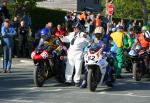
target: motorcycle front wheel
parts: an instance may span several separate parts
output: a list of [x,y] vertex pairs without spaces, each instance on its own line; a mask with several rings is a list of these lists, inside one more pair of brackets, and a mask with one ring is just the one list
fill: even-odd
[[35,86],[38,87],[42,87],[44,83],[44,82],[47,78],[46,79],[47,75],[47,72],[45,71],[45,67],[43,63],[42,63],[35,68],[33,73]]
[[134,77],[136,81],[140,81],[142,77],[142,73],[141,69],[140,64],[136,63],[133,63],[133,77]]
[[93,92],[95,91],[99,82],[101,77],[100,76],[100,69],[97,69],[93,68],[95,69],[89,68],[88,69],[88,73],[87,82],[89,90]]

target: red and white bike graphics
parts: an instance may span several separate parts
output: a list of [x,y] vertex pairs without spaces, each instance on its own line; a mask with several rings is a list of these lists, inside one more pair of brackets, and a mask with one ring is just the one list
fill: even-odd
[[89,88],[91,91],[95,91],[96,88],[100,80],[100,84],[101,84],[103,83],[106,72],[106,67],[108,66],[108,62],[106,61],[107,57],[104,55],[103,54],[101,50],[102,49],[96,50],[89,49],[88,51],[84,56],[85,66],[87,67],[88,71],[88,78],[87,76],[88,80],[88,84]]
[[31,58],[36,61],[37,60],[42,60],[47,59],[49,55],[48,53],[49,52],[45,50],[43,51],[39,54],[36,53],[36,50],[31,53]]

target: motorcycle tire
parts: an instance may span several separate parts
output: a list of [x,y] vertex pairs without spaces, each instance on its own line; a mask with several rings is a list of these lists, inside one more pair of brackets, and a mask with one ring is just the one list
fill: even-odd
[[44,69],[40,66],[37,66],[34,70],[33,74],[34,78],[34,82],[36,87],[42,87],[44,83],[45,79],[43,75],[44,74],[42,74]]
[[133,75],[136,81],[140,81],[142,77],[142,72],[140,67],[137,63],[133,63]]
[[99,82],[101,77],[99,77],[100,75],[100,70],[99,69],[95,70],[97,69],[88,68],[88,73],[87,82],[89,90],[93,92],[95,91]]

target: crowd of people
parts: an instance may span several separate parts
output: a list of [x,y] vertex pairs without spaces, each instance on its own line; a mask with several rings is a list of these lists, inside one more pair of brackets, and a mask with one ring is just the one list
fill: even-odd
[[[84,53],[84,48],[85,48],[92,42],[99,44],[99,47],[103,47],[103,51],[108,52],[110,51],[114,53],[117,62],[115,66],[116,72],[116,77],[120,79],[121,78],[122,78],[121,72],[123,67],[124,67],[124,51],[127,50],[129,51],[134,48],[136,44],[140,44],[140,45],[144,51],[145,50],[149,49],[149,41],[148,41],[150,37],[149,31],[149,27],[147,26],[142,26],[142,23],[135,20],[131,22],[125,23],[123,19],[117,23],[116,23],[112,21],[107,17],[99,13],[100,14],[95,14],[91,12],[88,12],[84,11],[79,13],[77,12],[68,12],[66,16],[64,17],[65,23],[65,27],[64,27],[59,24],[58,24],[56,29],[53,29],[53,24],[52,22],[48,22],[44,28],[38,31],[35,35],[35,47],[36,47],[40,48],[42,44],[46,42],[47,38],[52,40],[57,39],[63,43],[64,43],[67,49],[67,58],[65,74],[66,82],[67,85],[72,85],[72,80],[78,86],[80,85],[79,84],[81,73],[83,59]],[[8,10],[6,6],[6,2],[4,2],[2,7],[1,8],[1,13],[0,17],[3,17],[3,22],[1,22],[2,26],[1,32],[3,47],[3,51],[4,63],[3,68],[5,73],[10,72],[11,64],[12,47],[13,49],[14,47],[13,54],[18,56],[19,57],[27,57],[29,56],[28,45],[28,37],[29,31],[31,24],[31,18],[26,14],[20,19],[18,21],[18,17],[14,17],[14,18],[11,24]],[[19,46],[15,48],[15,43],[16,43],[14,38],[18,38],[19,42]],[[56,43],[52,42],[48,44],[55,47]],[[72,79],[74,69],[75,67],[75,74],[73,80]],[[13,43],[14,41],[14,45],[13,47]]]
[[[67,50],[67,57],[65,73],[66,85],[72,85],[75,83],[76,87],[80,85],[81,73],[84,60],[83,58],[85,53],[85,48],[90,45],[89,44],[93,42],[98,44],[99,48],[103,48],[104,53],[105,52],[110,52],[114,54],[115,54],[116,63],[114,65],[116,73],[116,78],[120,79],[122,78],[121,71],[122,73],[122,68],[125,68],[124,64],[125,60],[125,51],[129,52],[130,50],[135,49],[136,45],[141,45],[142,49],[146,50],[149,49],[149,41],[147,41],[146,37],[149,38],[149,27],[147,26],[142,26],[141,22],[140,22],[136,20],[132,21],[133,22],[125,23],[123,19],[117,23],[116,23],[112,21],[110,23],[109,19],[101,14],[96,14],[84,11],[79,13],[75,12],[68,12],[66,16],[64,17],[65,21],[65,27],[58,25],[56,30],[54,30],[51,22],[47,23],[45,28],[40,31],[35,35],[37,39],[37,44],[39,48],[43,42],[47,39],[45,39],[41,41],[41,37],[45,34],[47,38],[49,35],[51,39],[56,37],[58,39],[66,46]],[[87,87],[86,82],[85,82],[83,83],[82,83],[81,87]],[[74,72],[74,68],[75,70],[74,78],[72,78]],[[47,30],[49,32],[45,33],[43,33]],[[74,83],[71,82],[73,81]]]
[[28,13],[24,12],[24,15],[20,16],[17,15],[12,18],[11,17],[9,11],[7,7],[7,1],[3,1],[2,5],[0,7],[0,22],[1,34],[0,32],[1,40],[1,50],[3,50],[3,54],[2,52],[0,55],[4,57],[4,64],[3,66],[4,72],[10,72],[11,64],[11,57],[20,57],[18,58],[24,57],[29,58],[30,56],[28,45],[29,34],[30,28],[32,23],[31,18]]

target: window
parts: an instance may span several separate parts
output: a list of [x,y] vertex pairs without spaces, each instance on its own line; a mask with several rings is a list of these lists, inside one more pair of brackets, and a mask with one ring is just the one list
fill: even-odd
[[85,4],[86,0],[80,0],[80,2],[84,2]]
[[94,4],[100,4],[100,0],[94,0]]

